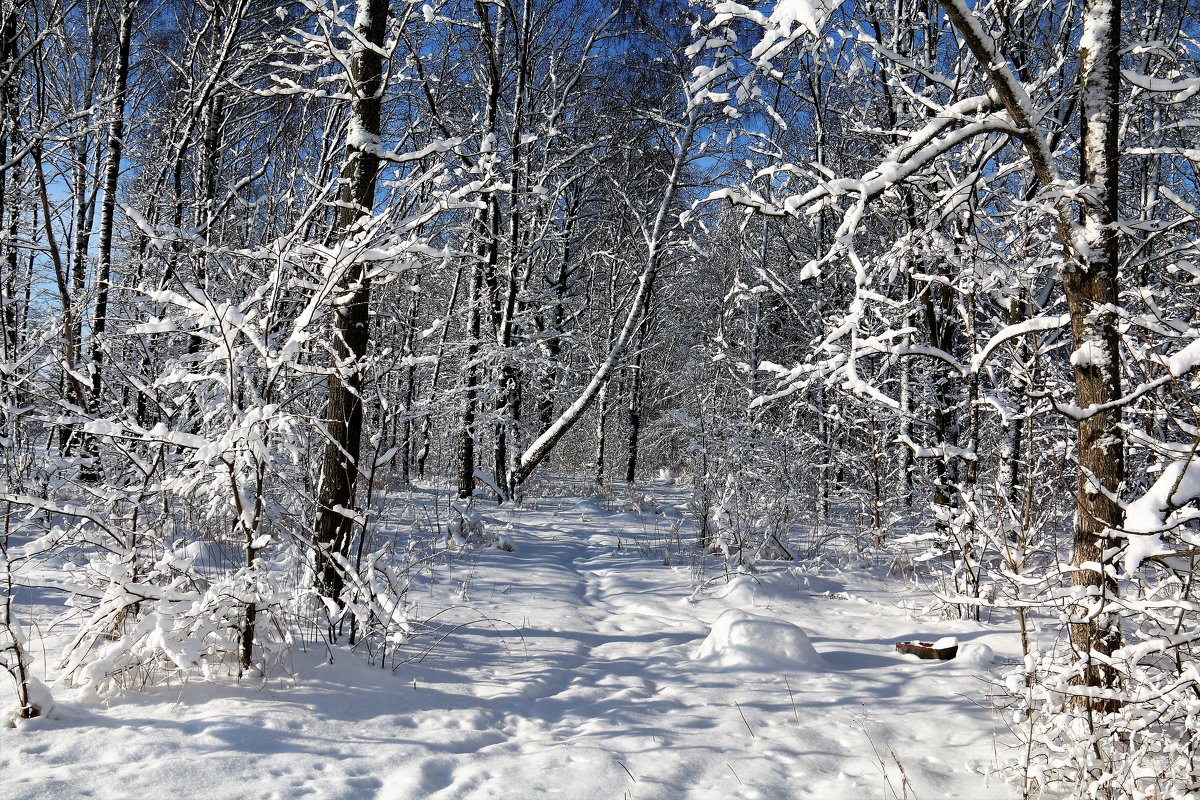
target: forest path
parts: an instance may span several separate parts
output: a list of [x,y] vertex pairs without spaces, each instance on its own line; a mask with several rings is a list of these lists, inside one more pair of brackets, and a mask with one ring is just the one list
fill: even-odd
[[[479,703],[471,716],[481,737],[470,764],[453,768],[445,758],[405,766],[385,780],[384,798],[512,796],[511,764],[521,763],[521,773],[533,776],[526,796],[610,797],[639,786],[636,796],[678,796],[691,781],[668,760],[657,755],[677,737],[673,729],[708,730],[716,725],[696,702],[673,688],[669,666],[685,660],[709,629],[692,614],[678,587],[688,582],[638,579],[635,567],[645,567],[650,548],[670,535],[672,519],[682,514],[682,498],[663,496],[662,515],[615,511],[594,500],[554,498],[537,501],[538,525],[514,524],[515,553],[483,553],[466,582],[465,602],[489,619],[455,631],[477,649],[470,658],[504,666],[477,676],[469,690]],[[653,770],[637,771],[639,759],[653,765]]]
[[[660,798],[664,800],[901,797],[905,791],[897,760],[911,781],[908,796],[973,799],[1018,797],[1016,790],[988,774],[1005,752],[996,745],[997,723],[983,696],[996,673],[967,659],[929,665],[895,655],[895,640],[953,635],[1012,654],[1013,629],[939,620],[913,613],[897,583],[884,569],[844,559],[840,566],[786,565],[752,576],[703,581],[689,565],[667,566],[662,555],[686,512],[683,490],[662,484],[625,500],[539,497],[520,508],[484,508],[490,528],[507,527],[516,551],[468,550],[414,584],[415,615],[443,626],[403,648],[407,663],[370,666],[361,653],[315,648],[294,651],[286,661],[291,677],[257,685],[201,682],[123,696],[103,706],[65,700],[55,717],[0,734],[0,797],[326,798],[395,800]],[[703,642],[726,612],[765,622],[771,631],[810,640],[821,656],[789,661],[773,641],[724,642],[735,665],[695,658]]]
[[[910,612],[896,604],[892,585],[852,572],[848,581],[785,569],[769,575],[712,580],[710,591],[696,592],[698,577],[688,565],[665,565],[663,555],[686,514],[686,494],[674,487],[659,485],[642,497],[606,502],[550,497],[511,517],[515,553],[484,552],[472,570],[465,597],[490,621],[457,631],[477,649],[463,659],[500,666],[476,673],[469,690],[478,703],[469,715],[479,739],[469,759],[436,754],[401,767],[385,779],[381,798],[535,797],[600,798],[754,798],[890,796],[889,781],[899,796],[904,790],[895,760],[879,757],[889,749],[917,760],[904,766],[939,797],[1011,797],[1009,786],[980,791],[989,761],[991,723],[973,707],[974,724],[945,728],[939,715],[962,716],[966,691],[980,693],[969,667],[916,663],[895,654],[893,634],[934,635],[914,628]],[[824,657],[820,666],[786,664],[731,670],[695,660],[695,654],[721,614],[731,607],[801,624]],[[977,777],[971,790],[958,795],[949,776],[964,768]],[[972,751],[963,762],[950,766],[938,752],[944,748]],[[905,719],[906,707],[928,715],[919,722]],[[519,774],[523,793],[513,794],[513,779]]]

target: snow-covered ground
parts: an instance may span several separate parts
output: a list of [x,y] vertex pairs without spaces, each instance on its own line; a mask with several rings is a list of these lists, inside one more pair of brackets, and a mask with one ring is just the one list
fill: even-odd
[[[380,670],[355,652],[310,647],[290,654],[287,674],[259,683],[194,683],[123,695],[104,704],[86,703],[61,690],[52,716],[0,731],[0,798],[537,798],[1001,798],[1020,794],[994,772],[1016,744],[988,700],[1004,662],[1016,658],[1017,637],[1010,626],[948,621],[921,612],[928,595],[910,591],[882,566],[846,558],[790,565],[725,581],[710,561],[706,576],[694,564],[665,565],[661,547],[684,512],[683,490],[661,484],[639,506],[562,497],[542,498],[492,518],[496,525],[512,524],[513,551],[470,551],[416,590],[425,616],[441,611],[442,635],[414,639],[409,662]],[[923,661],[896,653],[896,641],[956,636],[961,654],[950,662]]]

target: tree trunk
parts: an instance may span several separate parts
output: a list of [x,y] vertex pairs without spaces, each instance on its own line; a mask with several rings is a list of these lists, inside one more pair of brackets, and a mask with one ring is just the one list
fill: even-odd
[[[500,329],[500,315],[498,289],[495,273],[498,262],[498,242],[500,218],[500,206],[493,191],[487,198],[475,221],[476,253],[472,261],[468,298],[468,341],[464,403],[459,432],[457,489],[460,500],[470,497],[474,494],[475,447],[475,419],[479,388],[479,358],[482,315],[486,307],[497,337]],[[487,67],[488,79],[483,131],[485,139],[496,137],[501,85],[500,65],[503,24],[497,21],[495,31],[488,4],[477,0],[474,5],[478,17],[481,49]],[[487,178],[494,177],[489,169]]]
[[415,356],[416,350],[418,316],[420,309],[421,285],[419,274],[410,289],[402,354],[409,362],[404,366],[400,379],[401,402],[399,411],[401,415],[400,425],[398,463],[400,481],[407,486],[410,482],[410,470],[412,462],[412,450],[413,426],[412,407],[415,397],[415,377],[416,367],[412,360]]
[[[330,553],[349,554],[362,430],[362,371],[369,338],[369,263],[356,259],[347,267],[338,282],[334,340],[335,362],[329,381],[325,444],[313,541],[317,589],[322,596],[338,600],[344,580]],[[364,0],[359,6],[355,27],[358,35],[352,46],[350,86],[353,96],[336,231],[340,239],[347,242],[370,216],[374,205],[379,159],[377,149],[362,145],[362,141],[376,141],[381,131],[383,59],[381,55],[386,31],[388,0]]]
[[533,13],[528,0],[523,0],[519,17],[510,3],[507,8],[513,24],[515,59],[515,84],[512,105],[513,125],[510,142],[511,159],[509,205],[508,255],[502,308],[496,337],[500,355],[499,378],[493,458],[493,471],[496,484],[506,496],[511,496],[516,487],[511,481],[514,465],[510,453],[518,447],[515,440],[519,413],[517,368],[511,352],[520,285],[518,274],[524,247],[525,230],[522,225],[522,196],[528,176],[526,161],[529,144],[524,141],[524,116],[530,77],[529,50],[531,45]]
[[[1119,300],[1118,283],[1119,245],[1114,225],[1118,217],[1119,52],[1121,0],[1085,0],[1083,40],[1092,46],[1081,46],[1080,77],[1082,87],[1083,138],[1081,150],[1081,183],[1091,191],[1080,192],[1085,252],[1064,271],[1063,282],[1070,313],[1074,352],[1071,358],[1078,406],[1083,409],[1113,404],[1121,398],[1119,341],[1114,310]],[[1117,616],[1107,609],[1107,600],[1118,592],[1115,581],[1104,575],[1106,531],[1122,526],[1124,512],[1115,498],[1126,476],[1120,407],[1097,412],[1078,422],[1078,504],[1073,533],[1072,584],[1087,597],[1071,611],[1070,640],[1086,667],[1080,682],[1089,689],[1116,690],[1119,674],[1094,657],[1111,655],[1122,643]],[[1114,699],[1087,695],[1080,696],[1077,704],[1089,711],[1112,711],[1118,704]]]
[[[432,441],[432,413],[425,413],[422,417],[420,436],[421,443],[416,454],[415,468],[418,476],[423,479],[426,474],[426,465]],[[429,397],[431,401],[436,398],[444,359],[448,325],[443,324],[438,338],[437,357],[430,380]],[[447,305],[445,318],[450,319],[456,304],[463,272],[461,268],[456,271]]]
[[117,60],[113,77],[112,116],[109,132],[108,149],[103,182],[103,196],[98,234],[96,296],[90,347],[91,369],[91,400],[94,409],[98,405],[103,386],[101,371],[103,360],[103,339],[106,327],[108,298],[112,264],[112,246],[117,189],[122,157],[125,123],[124,119],[128,79],[133,3],[122,3],[118,23]]
[[608,383],[601,388],[597,402],[596,437],[596,447],[594,453],[594,482],[598,487],[604,485],[606,473],[607,447],[607,431],[606,418],[608,414]]
[[535,415],[542,429],[548,428],[554,417],[558,362],[561,351],[562,308],[569,286],[569,280],[575,268],[572,264],[573,251],[571,238],[576,218],[575,210],[572,204],[567,210],[563,233],[564,244],[556,278],[553,284],[554,293],[552,302],[547,314],[547,319],[542,327],[545,334],[542,350],[546,366],[540,376]]
[[[22,284],[18,279],[19,263],[17,241],[20,218],[20,177],[18,163],[6,169],[0,169],[0,221],[2,256],[0,263],[0,336],[0,357],[8,364],[14,363],[21,339],[18,288]],[[10,155],[18,150],[19,107],[14,86],[17,82],[14,61],[18,53],[18,17],[15,5],[6,1],[0,7],[0,73],[9,76],[0,86],[0,163],[7,163]],[[9,410],[21,404],[13,381],[4,381],[3,426],[0,430],[0,436],[15,437],[19,428]]]
[[625,472],[626,484],[632,484],[636,478],[638,466],[642,421],[643,354],[649,325],[647,320],[639,330],[637,346],[630,369],[627,411],[628,420],[627,457]]
[[[479,378],[478,358],[480,347],[480,312],[482,275],[478,259],[474,259],[471,264],[468,289],[467,309],[468,313],[467,332],[468,345],[465,355],[465,388],[463,406],[459,424],[459,440],[457,450],[458,465],[457,474],[457,494],[460,499],[471,497],[474,491],[475,445],[475,418]],[[486,219],[480,224],[486,229]]]
[[[1118,674],[1092,657],[1109,655],[1120,646],[1121,638],[1115,615],[1106,610],[1107,599],[1118,591],[1115,582],[1104,574],[1105,531],[1123,525],[1123,510],[1114,499],[1125,477],[1124,444],[1120,408],[1119,342],[1114,311],[1118,300],[1119,245],[1114,225],[1118,217],[1118,162],[1121,0],[1085,0],[1079,70],[1082,97],[1081,190],[1077,193],[1080,217],[1077,223],[1065,199],[1056,200],[1058,237],[1066,255],[1062,272],[1075,350],[1071,360],[1078,407],[1102,407],[1077,423],[1078,450],[1077,505],[1073,533],[1072,582],[1084,599],[1073,607],[1069,627],[1071,642],[1085,666],[1078,682],[1085,688],[1075,704],[1088,713],[1112,711],[1118,704],[1111,697],[1118,684]],[[982,66],[995,91],[1018,128],[1038,181],[1045,187],[1060,184],[1051,148],[1032,117],[1027,94],[978,21],[961,0],[939,0],[940,5]]]

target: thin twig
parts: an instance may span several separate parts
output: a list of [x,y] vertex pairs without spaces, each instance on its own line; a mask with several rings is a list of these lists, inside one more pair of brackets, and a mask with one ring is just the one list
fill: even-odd
[[756,738],[755,734],[748,722],[746,717],[739,704],[735,700],[735,706],[738,710],[752,738]]
[[784,677],[786,687],[789,693],[789,696],[797,725],[801,724],[800,723],[798,711],[792,690],[790,684],[786,675]]

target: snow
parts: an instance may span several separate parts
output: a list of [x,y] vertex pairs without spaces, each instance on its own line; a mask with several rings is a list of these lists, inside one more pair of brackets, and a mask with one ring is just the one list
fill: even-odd
[[379,136],[368,131],[361,125],[357,119],[351,119],[346,136],[346,147],[364,152],[378,154],[380,150],[380,140]]
[[1170,357],[1168,361],[1168,367],[1171,375],[1178,378],[1195,369],[1200,363],[1200,338]]
[[1171,553],[1161,536],[1166,530],[1200,518],[1200,509],[1195,508],[1195,502],[1200,496],[1200,459],[1190,452],[1186,457],[1168,464],[1146,492],[1126,507],[1123,527],[1115,534],[1126,539],[1123,555],[1124,567],[1127,574],[1135,573],[1145,559]]
[[956,659],[961,664],[967,664],[980,667],[991,667],[995,661],[995,654],[987,644],[968,644],[960,646]]
[[[266,681],[199,680],[97,700],[78,690],[54,684],[55,712],[0,731],[0,798],[173,797],[346,798],[629,797],[644,798],[836,798],[889,796],[888,785],[901,785],[897,765],[876,755],[892,751],[918,797],[1015,798],[1021,793],[994,772],[1016,742],[987,700],[996,680],[992,663],[1016,660],[1020,639],[1012,623],[985,625],[918,613],[917,597],[868,556],[847,554],[726,578],[714,561],[689,564],[671,544],[671,531],[686,528],[689,490],[670,479],[621,497],[532,496],[521,509],[477,504],[488,530],[500,530],[516,549],[473,548],[437,561],[414,583],[410,619],[436,618],[407,644],[403,664],[370,665],[361,652],[298,643]],[[894,652],[896,641],[962,641],[959,659],[918,663]],[[390,524],[399,538],[413,527],[398,518]]]
[[1081,343],[1079,348],[1072,352],[1070,359],[1072,366],[1083,368],[1090,367],[1107,367],[1111,362],[1103,340],[1089,339]]
[[147,237],[151,246],[156,249],[164,249],[170,245],[169,240],[159,234],[155,226],[151,223],[136,209],[124,204],[119,204],[123,212],[138,229],[141,234]]
[[791,30],[793,26],[799,26],[815,36],[819,34],[825,18],[829,14],[825,4],[819,0],[779,0],[769,18],[769,23],[783,28],[787,31]]
[[724,669],[775,670],[826,670],[827,665],[814,648],[807,635],[800,627],[786,621],[735,609],[729,609],[722,613],[695,655],[696,660]]
[[689,52],[694,53],[703,48],[717,48],[737,40],[736,33],[727,25],[734,18],[747,20],[763,29],[763,34],[750,55],[761,67],[769,68],[770,60],[803,35],[818,37],[830,12],[830,7],[825,0],[777,0],[769,16],[738,2],[727,1],[714,3],[713,8],[714,15],[708,26],[717,34],[704,38]]
[[1032,334],[1066,327],[1071,319],[1068,314],[1052,316],[1039,316],[1006,326],[990,338],[986,345],[972,358],[971,371],[977,373],[999,346],[1005,342]]

